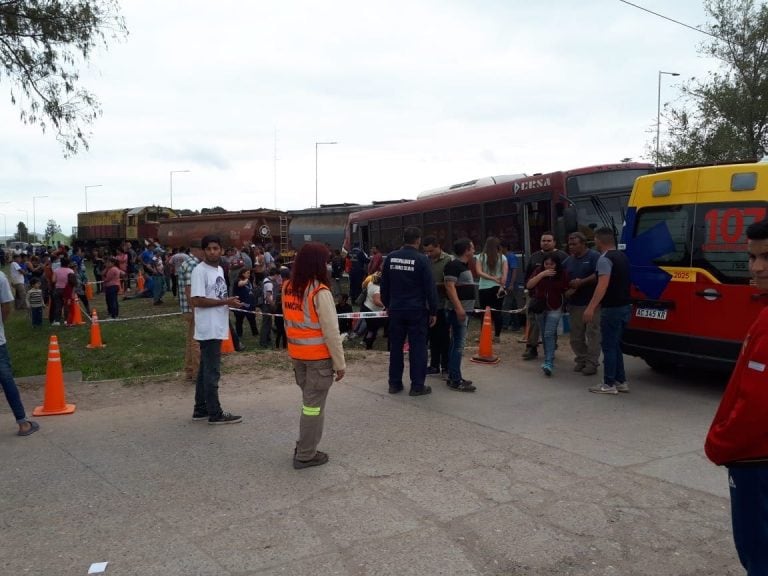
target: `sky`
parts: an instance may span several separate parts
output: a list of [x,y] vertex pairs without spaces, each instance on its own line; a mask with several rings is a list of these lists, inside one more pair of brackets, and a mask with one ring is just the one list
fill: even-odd
[[[262,208],[296,210],[324,204],[415,198],[419,192],[484,176],[557,171],[623,160],[648,161],[655,137],[659,70],[681,73],[680,77],[662,76],[661,102],[679,104],[681,82],[716,71],[718,64],[698,52],[709,37],[615,0],[419,0],[374,2],[288,0],[274,1],[123,0],[120,5],[130,36],[95,53],[81,71],[81,84],[97,95],[104,113],[91,127],[90,149],[66,159],[54,134],[19,122],[19,109],[11,105],[8,79],[0,75],[0,231],[11,236],[20,220],[41,233],[52,218],[69,234],[81,211],[94,211],[156,204],[191,209],[218,206],[231,210]],[[696,27],[708,19],[701,0],[636,0],[639,5]]]

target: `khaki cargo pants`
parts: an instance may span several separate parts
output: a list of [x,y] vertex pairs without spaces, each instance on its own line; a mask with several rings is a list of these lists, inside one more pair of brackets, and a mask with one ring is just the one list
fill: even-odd
[[308,461],[314,457],[323,432],[325,405],[327,396],[334,379],[334,373],[331,359],[312,361],[292,359],[296,381],[302,392],[302,410],[300,420],[300,429],[297,447],[296,458],[303,461]]

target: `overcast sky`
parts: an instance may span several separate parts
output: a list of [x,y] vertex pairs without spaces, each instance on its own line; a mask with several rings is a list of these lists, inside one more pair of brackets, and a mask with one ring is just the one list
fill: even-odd
[[[0,203],[1,222],[12,235],[20,219],[42,232],[47,220],[53,217],[68,234],[85,206],[85,185],[103,185],[87,190],[89,211],[170,203],[170,170],[191,170],[173,175],[173,207],[196,209],[218,205],[230,210],[258,208],[301,209],[315,205],[315,142],[338,141],[319,147],[318,192],[320,204],[413,198],[421,191],[484,176],[562,170],[624,159],[646,160],[655,135],[658,70],[680,72],[681,78],[662,77],[662,103],[678,100],[680,81],[715,69],[716,63],[699,55],[697,49],[708,37],[614,0],[415,0],[380,3],[349,1],[122,0],[122,9],[130,34],[127,40],[95,54],[81,79],[99,97],[104,115],[94,123],[90,150],[65,160],[53,134],[19,123],[18,110],[10,104],[9,85],[0,75]],[[701,0],[636,0],[640,5],[697,27],[707,19]]]

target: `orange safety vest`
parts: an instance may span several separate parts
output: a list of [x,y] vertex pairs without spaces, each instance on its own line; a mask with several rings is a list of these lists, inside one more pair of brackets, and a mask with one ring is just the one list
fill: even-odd
[[332,357],[325,342],[314,301],[314,297],[322,290],[330,289],[322,284],[310,285],[305,292],[303,299],[290,292],[290,281],[286,280],[283,285],[283,314],[289,355],[293,358],[299,360],[322,360]]

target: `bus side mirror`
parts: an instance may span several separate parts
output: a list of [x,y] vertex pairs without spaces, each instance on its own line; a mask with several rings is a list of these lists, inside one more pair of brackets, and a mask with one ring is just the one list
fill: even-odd
[[565,229],[565,233],[568,234],[578,231],[578,222],[577,211],[575,207],[571,206],[564,207],[563,220]]

